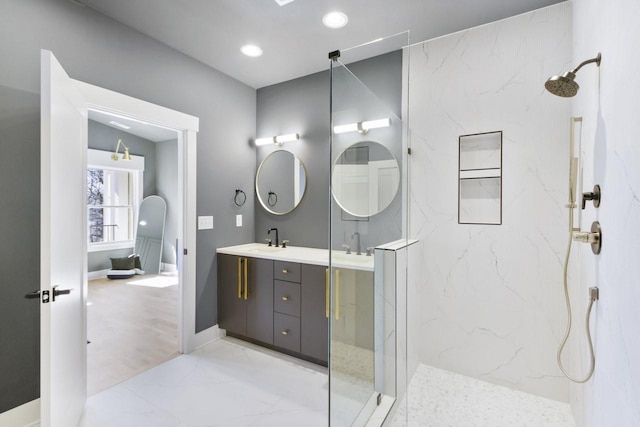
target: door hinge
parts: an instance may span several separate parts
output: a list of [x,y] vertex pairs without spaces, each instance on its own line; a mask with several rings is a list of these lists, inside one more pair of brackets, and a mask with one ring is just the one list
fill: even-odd
[[45,304],[50,302],[50,291],[46,290],[44,290],[41,292],[42,298],[42,303]]
[[412,153],[412,151],[410,147],[408,149],[408,155],[411,155]]
[[188,255],[188,252],[186,248],[184,250],[183,248],[183,253],[184,255]]

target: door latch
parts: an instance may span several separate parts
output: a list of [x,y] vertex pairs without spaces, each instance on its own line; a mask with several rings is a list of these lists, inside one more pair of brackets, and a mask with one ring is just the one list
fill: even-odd
[[45,304],[50,302],[50,291],[46,290],[45,290],[41,292],[42,298],[42,303]]

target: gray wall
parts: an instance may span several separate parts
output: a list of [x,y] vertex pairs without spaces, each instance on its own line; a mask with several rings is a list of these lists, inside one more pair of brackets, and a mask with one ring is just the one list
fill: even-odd
[[161,262],[171,264],[176,264],[176,254],[175,249],[177,234],[177,224],[180,206],[178,204],[178,175],[177,164],[178,150],[177,140],[169,140],[167,141],[158,142],[156,146],[157,194],[166,201],[167,206],[164,235],[163,252]]
[[[330,77],[327,71],[259,89],[257,95],[257,136],[261,137],[298,132],[302,135],[299,141],[285,144],[282,148],[294,153],[303,161],[307,171],[307,190],[301,203],[292,213],[281,216],[272,215],[265,211],[256,199],[256,242],[263,242],[268,228],[279,227],[281,239],[289,239],[291,245],[321,248],[327,248],[328,244],[329,158],[329,111]],[[399,118],[401,114],[402,56],[400,50],[348,65],[349,69],[376,95],[377,102]],[[349,236],[352,231],[360,230],[363,235],[368,234],[368,242],[363,238],[363,247],[400,237],[400,222],[396,227],[376,226],[374,222],[389,223],[389,215],[396,217],[400,210],[398,197],[387,213],[371,218],[369,222],[357,221],[342,221],[339,209],[333,209],[336,213],[335,220],[341,223],[345,236]],[[270,145],[256,148],[257,166],[270,153],[280,148]],[[393,154],[400,160],[400,139]],[[338,247],[343,243],[340,236]],[[357,86],[356,91],[365,90]],[[334,241],[338,239],[334,232]],[[368,229],[365,234],[363,227]]]
[[[88,147],[92,149],[107,151],[111,151],[115,150],[118,139],[122,139],[123,143],[130,149],[130,154],[142,156],[145,158],[145,169],[143,177],[143,197],[154,194],[156,194],[156,183],[157,179],[156,175],[156,143],[139,137],[92,120],[89,120],[88,131]],[[88,271],[90,272],[103,270],[111,268],[111,258],[119,258],[128,256],[132,253],[132,249],[117,249],[117,250],[90,252],[88,254]]]
[[[92,149],[107,151],[114,151],[116,147],[118,139],[122,139],[123,143],[128,147],[131,155],[137,155],[145,158],[145,169],[143,177],[143,198],[151,195],[155,195],[157,190],[158,171],[157,166],[157,148],[155,142],[148,140],[94,121],[89,120],[88,133],[88,147]],[[121,147],[120,153],[122,153]]]
[[235,228],[235,213],[243,213],[245,224],[253,224],[253,198],[249,197],[245,205],[239,209],[232,208],[234,188],[253,189],[252,173],[255,169],[255,153],[249,142],[254,136],[256,103],[255,90],[99,13],[65,0],[0,1],[0,75],[2,126],[6,126],[2,141],[3,151],[0,184],[2,201],[11,201],[1,211],[4,243],[0,266],[3,294],[0,316],[2,349],[0,355],[0,412],[39,397],[39,310],[36,303],[23,299],[24,294],[39,286],[39,124],[40,48],[51,49],[71,77],[199,117],[197,210],[199,215],[215,215],[216,229],[198,232],[197,251],[196,330],[200,331],[216,324],[216,287],[215,248],[254,240],[253,227]]
[[38,190],[40,181],[40,152],[39,148],[40,118],[39,95],[0,85],[0,144],[2,151],[0,158],[0,195],[3,205],[0,211],[0,235],[3,243],[0,247],[0,287],[2,294],[0,301],[0,388],[0,413],[38,397],[39,393],[39,300],[25,299],[24,294],[40,287],[39,265],[40,195]]

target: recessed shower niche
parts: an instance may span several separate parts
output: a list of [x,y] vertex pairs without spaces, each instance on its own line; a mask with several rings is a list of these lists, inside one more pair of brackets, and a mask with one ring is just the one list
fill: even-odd
[[458,224],[481,224],[500,225],[502,221],[502,131],[489,132],[459,136],[459,179]]

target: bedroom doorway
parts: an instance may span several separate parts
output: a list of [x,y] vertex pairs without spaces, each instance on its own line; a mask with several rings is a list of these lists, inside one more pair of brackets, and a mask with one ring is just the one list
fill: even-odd
[[180,355],[179,324],[179,277],[177,263],[177,213],[183,210],[178,198],[178,132],[97,110],[88,110],[87,192],[88,278],[87,325],[87,395],[91,396]]

